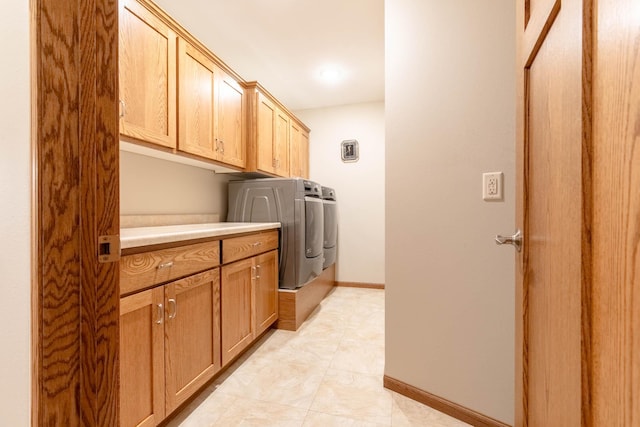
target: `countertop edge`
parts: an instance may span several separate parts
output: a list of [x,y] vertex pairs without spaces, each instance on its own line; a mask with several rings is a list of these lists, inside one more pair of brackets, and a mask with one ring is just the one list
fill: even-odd
[[125,228],[120,230],[120,241],[121,249],[129,249],[155,245],[185,241],[213,237],[221,237],[244,233],[264,231],[281,228],[281,223],[232,223],[219,223],[219,225],[215,224],[204,224],[200,228],[192,224],[184,225],[190,229],[180,230],[180,226],[143,227],[132,229]]

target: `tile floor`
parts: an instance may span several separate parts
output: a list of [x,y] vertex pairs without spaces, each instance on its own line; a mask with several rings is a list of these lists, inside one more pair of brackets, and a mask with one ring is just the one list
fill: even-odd
[[386,389],[382,385],[384,366],[384,291],[341,287],[335,289],[297,332],[271,330],[184,410],[169,422],[168,426],[196,427],[219,426],[321,426],[395,426],[459,427],[469,425]]

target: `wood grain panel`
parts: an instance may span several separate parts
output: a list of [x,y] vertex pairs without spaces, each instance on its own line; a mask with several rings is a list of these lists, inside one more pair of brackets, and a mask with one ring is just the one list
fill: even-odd
[[120,302],[120,406],[121,414],[120,423],[121,427],[140,426],[154,426],[160,423],[164,417],[165,409],[164,329],[164,288],[160,287],[122,298]]
[[302,178],[309,179],[309,149],[310,151],[309,142],[309,133],[302,128],[300,138],[300,154],[299,152],[300,160],[300,166],[301,170],[300,175]]
[[273,251],[260,255],[255,258],[256,276],[255,285],[253,294],[255,311],[255,324],[254,329],[256,338],[276,321],[278,316],[278,250]]
[[221,162],[243,168],[246,166],[246,136],[244,123],[245,121],[246,105],[244,90],[236,80],[219,68],[218,69],[217,87],[216,136],[220,148],[219,153]]
[[178,50],[179,72],[178,71],[179,89],[178,99],[179,105],[179,133],[178,146],[179,150],[210,159],[214,159],[216,155],[215,150],[214,131],[215,80],[217,69],[212,60],[208,58],[183,39],[179,39]]
[[222,242],[222,255],[224,264],[241,259],[250,257],[270,250],[278,248],[278,230],[271,230],[271,231],[246,235],[239,237],[224,239]]
[[599,0],[596,10],[597,35],[595,39],[594,93],[593,202],[593,251],[592,328],[593,332],[592,395],[593,426],[640,426],[640,118],[640,16],[637,2],[628,0]]
[[215,241],[208,242],[129,255],[122,257],[120,272],[120,294],[124,295],[142,289],[217,266],[220,262],[220,241]]
[[121,0],[120,19],[119,85],[120,99],[124,104],[120,124],[120,132],[134,138],[172,148],[176,147],[176,60],[177,37],[175,32],[161,20],[135,0]]
[[118,419],[118,304],[112,293],[117,287],[117,265],[99,265],[97,258],[97,235],[118,233],[117,146],[117,5],[114,1],[98,0],[84,2],[64,0],[37,0],[32,3],[33,55],[33,82],[34,194],[34,250],[36,267],[33,284],[34,323],[33,425],[117,425]]
[[220,369],[219,360],[219,328],[218,307],[220,300],[220,272],[217,268],[165,285],[165,302],[167,312],[165,330],[166,386],[167,390],[166,406],[167,414],[177,408],[210,379]]
[[279,290],[278,293],[279,300],[278,305],[278,317],[277,328],[294,331],[298,329],[302,324],[311,314],[322,300],[335,288],[335,264],[324,270],[321,275],[317,277],[309,283],[298,289],[294,290]]
[[285,177],[289,176],[289,127],[290,119],[288,114],[279,108],[276,109],[274,140],[275,175]]
[[291,177],[302,177],[301,164],[301,130],[299,126],[295,121],[291,120],[290,125],[289,137],[290,139],[289,145],[290,149],[290,162],[289,173]]
[[255,124],[256,139],[255,143],[257,146],[257,169],[263,171],[271,173],[275,173],[275,155],[274,151],[275,125],[276,109],[275,104],[264,95],[256,91],[257,105],[257,124]]
[[254,336],[252,311],[253,259],[246,259],[222,266],[221,273],[221,327],[222,365],[226,366],[250,344]]

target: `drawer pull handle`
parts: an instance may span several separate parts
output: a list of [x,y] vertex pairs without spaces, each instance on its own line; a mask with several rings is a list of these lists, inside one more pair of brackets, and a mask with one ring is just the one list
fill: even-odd
[[158,270],[172,267],[173,266],[173,262],[171,261],[172,262],[162,263],[164,264],[159,264],[157,267]]
[[170,305],[173,308],[168,317],[170,318],[168,319],[173,319],[176,317],[177,313],[177,303],[175,299],[172,298],[168,300],[168,301]]
[[262,242],[257,242],[253,243],[254,248],[255,247],[263,245],[262,244]]
[[256,268],[256,279],[260,279],[261,271],[261,265],[257,265]]
[[159,304],[157,305],[158,313],[158,319],[156,322],[156,324],[162,324],[164,320],[164,313],[163,304]]

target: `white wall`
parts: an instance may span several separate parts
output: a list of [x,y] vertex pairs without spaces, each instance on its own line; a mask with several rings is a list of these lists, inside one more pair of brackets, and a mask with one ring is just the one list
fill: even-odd
[[120,151],[120,215],[196,214],[205,214],[218,213],[222,221],[226,220],[227,202],[227,183],[230,177],[225,174],[216,174],[210,170],[168,161],[129,152]]
[[0,310],[0,340],[3,350],[0,354],[0,426],[28,426],[30,422],[30,241],[30,87],[29,1],[17,1],[3,3],[3,12],[0,16],[0,48],[4,59],[0,68],[0,92],[2,99],[0,106],[0,147],[0,194],[2,201],[0,212],[0,234],[2,241],[0,248],[0,269],[2,280],[2,306]]
[[[386,375],[506,423],[514,423],[514,251],[512,247],[497,247],[493,240],[494,234],[514,232],[515,95],[515,8],[513,0],[386,0],[386,79]],[[503,203],[484,203],[481,198],[481,173],[490,171],[505,172],[506,196]]]
[[[297,111],[296,115],[311,128],[310,139],[310,179],[336,189],[339,216],[338,251],[336,269],[336,280],[340,281],[384,284],[385,279],[384,260],[385,237],[384,232],[385,223],[384,164],[385,152],[384,139],[384,102],[377,102],[318,109]],[[359,162],[343,163],[341,159],[341,141],[355,139],[359,141],[360,157]]]

